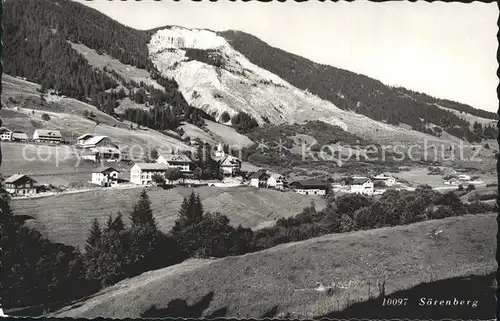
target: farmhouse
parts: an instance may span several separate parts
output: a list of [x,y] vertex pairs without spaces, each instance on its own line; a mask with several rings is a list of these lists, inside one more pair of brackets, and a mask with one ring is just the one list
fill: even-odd
[[305,180],[296,182],[292,182],[290,185],[295,191],[296,192],[303,195],[326,195],[327,186],[326,182],[318,180],[311,179],[309,180]]
[[390,176],[386,176],[385,174],[380,174],[378,175],[373,177],[373,181],[380,181],[384,183],[384,185],[389,187],[394,185],[396,184],[396,180],[395,178]]
[[15,131],[11,133],[11,139],[12,141],[27,142],[28,140],[28,135],[25,133],[21,131]]
[[81,159],[91,160],[95,162],[102,160],[109,161],[116,161],[120,160],[121,156],[121,152],[116,148],[110,147],[98,147],[96,148],[88,149],[84,150],[81,154]]
[[92,173],[92,183],[102,186],[107,187],[114,186],[118,185],[118,175],[119,171],[111,167],[100,167]]
[[169,167],[179,168],[179,170],[183,173],[190,173],[190,166],[192,162],[186,155],[182,154],[162,154],[157,158],[156,163],[166,165]]
[[287,184],[286,180],[282,175],[276,174],[271,174],[267,181],[267,187],[270,188],[274,188],[279,190],[283,190],[286,186]]
[[270,176],[271,175],[267,174],[265,170],[259,170],[251,175],[250,178],[250,186],[253,186],[259,188],[268,186],[267,185],[267,183]]
[[465,174],[460,174],[462,175],[458,175],[457,178],[458,180],[463,181],[470,181],[471,179],[471,177],[470,176]]
[[55,130],[36,129],[33,135],[33,141],[37,142],[50,143],[60,143],[62,139],[62,136],[60,132],[61,131]]
[[366,177],[353,177],[353,180],[351,181],[350,188],[350,192],[352,193],[359,194],[372,195],[374,192],[374,184],[372,180]]
[[141,185],[145,185],[153,183],[153,175],[159,175],[165,178],[165,174],[169,167],[168,165],[159,163],[136,163],[131,169],[130,182],[136,184]]
[[219,161],[220,167],[223,173],[223,175],[231,176],[239,174],[241,169],[241,164],[242,164],[241,160],[231,155],[226,155],[224,158]]
[[1,134],[0,139],[3,141],[7,141],[11,140],[13,132],[10,130],[4,127],[2,128],[0,128],[0,132]]
[[78,137],[77,138],[77,145],[83,147],[83,146],[87,140],[88,141],[91,138],[96,136],[95,134],[91,134],[87,133],[82,135]]
[[116,149],[119,147],[115,144],[114,144],[108,136],[95,136],[88,139],[83,143],[82,147],[85,149],[100,147],[111,147]]
[[36,186],[34,185],[36,181],[24,174],[17,173],[17,174],[11,176],[4,181],[6,191],[13,195],[32,195],[37,193]]

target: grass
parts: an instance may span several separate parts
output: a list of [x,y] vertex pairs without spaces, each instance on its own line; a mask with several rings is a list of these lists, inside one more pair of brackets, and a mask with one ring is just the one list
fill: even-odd
[[[411,225],[348,233],[328,235],[300,242],[284,244],[264,251],[216,260],[191,260],[175,266],[148,272],[105,289],[86,301],[80,302],[56,314],[61,317],[84,317],[137,318],[153,306],[160,309],[166,307],[174,299],[186,300],[190,305],[213,291],[214,295],[204,314],[225,308],[225,317],[258,317],[273,308],[278,314],[289,313],[294,317],[311,317],[324,315],[359,301],[367,301],[369,290],[373,294],[377,289],[377,281],[386,280],[386,295],[410,288],[420,283],[462,276],[485,275],[496,269],[493,254],[496,245],[491,235],[496,234],[495,214],[487,215],[465,216],[422,222]],[[337,292],[331,297],[313,290],[317,281],[327,285],[333,283],[338,286]],[[433,236],[432,232],[439,229],[444,231],[437,236]]]
[[[28,223],[41,232],[45,236],[54,241],[82,247],[93,219],[97,218],[102,225],[110,214],[116,215],[119,210],[126,216],[125,223],[129,224],[128,215],[132,208],[139,198],[142,188],[130,189],[101,189],[73,194],[65,194],[41,198],[29,199],[16,199],[12,201],[12,207],[15,215],[27,215],[35,218]],[[205,211],[218,211],[228,216],[232,224],[251,228],[267,226],[274,223],[274,220],[282,216],[287,217],[297,214],[314,200],[318,208],[324,207],[324,200],[318,196],[305,196],[290,192],[281,192],[272,190],[243,187],[233,188],[199,187],[194,190],[200,194]],[[164,190],[160,188],[148,188],[148,194],[152,203],[152,208],[159,227],[163,232],[168,232],[175,222],[183,197],[188,196],[192,189],[188,188],[178,187],[170,190]]]

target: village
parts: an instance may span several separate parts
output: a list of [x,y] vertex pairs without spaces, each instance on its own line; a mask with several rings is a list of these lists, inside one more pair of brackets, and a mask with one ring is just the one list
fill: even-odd
[[[93,133],[85,133],[76,138],[74,146],[78,152],[78,158],[98,164],[89,175],[88,182],[97,188],[130,188],[142,186],[162,186],[166,188],[171,188],[180,185],[194,187],[198,186],[231,187],[246,186],[256,188],[265,188],[283,191],[293,191],[302,195],[312,195],[325,196],[330,190],[336,193],[371,195],[382,195],[387,189],[414,190],[412,186],[390,174],[381,173],[367,177],[351,175],[338,178],[318,179],[304,179],[289,182],[289,178],[265,169],[259,169],[252,171],[242,170],[242,160],[225,152],[221,142],[210,156],[216,163],[220,175],[208,178],[202,178],[196,175],[195,157],[190,157],[185,153],[160,153],[153,159],[149,158],[133,163],[130,156],[119,148],[119,144],[114,142],[110,137]],[[35,130],[31,139],[23,132],[0,128],[0,137],[2,141],[9,142],[33,143],[51,145],[68,144],[58,130]],[[23,173],[17,173],[4,180],[7,190],[14,197],[33,197],[54,194],[46,186],[38,185],[35,179]],[[454,172],[443,174],[442,186],[437,189],[459,189],[464,186],[472,190],[474,185],[483,183],[479,177]],[[123,177],[120,170],[113,163],[123,163],[130,167],[128,179]],[[429,169],[429,175],[440,174],[434,169]],[[197,141],[192,142],[196,147]]]

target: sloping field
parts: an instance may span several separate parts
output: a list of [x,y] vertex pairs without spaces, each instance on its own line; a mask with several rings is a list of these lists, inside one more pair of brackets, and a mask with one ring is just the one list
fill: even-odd
[[[13,212],[17,215],[29,215],[36,219],[29,223],[45,236],[55,241],[82,247],[85,241],[92,219],[97,218],[103,225],[110,214],[116,215],[119,210],[124,214],[126,223],[129,224],[128,215],[139,198],[142,188],[125,189],[113,188],[111,189],[102,189],[74,194],[65,194],[33,199],[17,199],[12,201]],[[321,197],[307,196],[300,195],[293,192],[282,192],[271,190],[245,187],[231,188],[201,187],[194,189],[200,195],[205,211],[218,211],[227,216],[234,225],[241,224],[245,227],[252,228],[264,222],[273,221],[278,218],[292,216],[300,212],[313,200],[319,209],[324,206],[324,201]],[[179,187],[169,190],[158,188],[148,188],[148,194],[151,200],[154,214],[159,227],[163,232],[168,232],[175,222],[183,197],[188,196],[192,189]]]
[[483,126],[486,125],[496,126],[497,120],[493,119],[485,118],[467,113],[461,113],[460,111],[442,106],[438,104],[433,104],[443,110],[449,111],[453,113],[471,124],[471,129],[474,122],[476,122],[482,124]]
[[[281,245],[261,252],[215,260],[191,260],[178,265],[145,273],[139,276],[119,283],[102,291],[86,301],[67,307],[56,313],[57,317],[85,317],[137,318],[153,306],[158,310],[165,309],[173,299],[186,300],[190,306],[213,291],[213,297],[203,315],[225,310],[226,317],[259,317],[273,308],[280,312],[291,312],[293,317],[309,317],[322,315],[337,309],[337,303],[341,310],[348,300],[367,301],[370,287],[372,294],[377,293],[376,281],[386,278],[386,293],[389,294],[425,282],[466,275],[484,275],[494,271],[496,265],[493,254],[496,246],[493,236],[496,232],[495,214],[457,217],[418,223],[406,226],[328,235],[300,242]],[[340,287],[334,295],[330,297],[313,290],[317,281],[325,285],[333,283]],[[435,230],[443,230],[439,235],[433,235]]]
[[113,70],[121,77],[127,81],[134,81],[138,83],[143,82],[147,85],[151,85],[159,89],[163,89],[163,87],[153,80],[147,70],[138,68],[130,65],[124,64],[118,60],[106,54],[100,55],[94,50],[82,44],[78,44],[68,41],[73,49],[82,55],[92,67],[103,70],[104,68]]
[[248,137],[237,132],[234,128],[215,122],[209,120],[205,120],[208,131],[212,133],[214,138],[218,141],[221,141],[234,147],[238,146],[243,147],[247,147],[253,145],[253,143]]

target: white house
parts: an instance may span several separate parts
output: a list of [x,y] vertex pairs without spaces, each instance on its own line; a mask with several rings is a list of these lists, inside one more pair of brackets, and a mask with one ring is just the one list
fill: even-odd
[[121,153],[117,148],[111,147],[99,147],[95,148],[82,150],[81,157],[83,159],[91,160],[95,162],[102,160],[110,162],[115,161],[119,161],[121,157]]
[[270,188],[274,188],[279,190],[283,190],[285,188],[287,184],[286,180],[282,175],[278,174],[271,174],[267,181],[267,187]]
[[118,148],[118,146],[112,142],[110,138],[108,136],[104,136],[100,135],[102,136],[95,136],[88,139],[81,146],[85,149],[87,149],[99,147],[107,147]]
[[14,141],[27,142],[28,140],[28,136],[26,133],[19,131],[15,131],[11,133],[11,140]]
[[92,183],[102,186],[107,187],[114,186],[118,185],[118,175],[119,171],[111,167],[100,167],[92,173]]
[[310,179],[312,180],[305,180],[297,182],[292,182],[290,185],[295,191],[296,192],[303,195],[326,195],[327,185],[327,183],[322,181],[316,180]]
[[18,173],[11,176],[4,181],[5,190],[13,195],[32,195],[38,193],[35,185],[36,181],[28,176],[23,174]]
[[270,176],[271,175],[267,174],[265,170],[258,170],[257,172],[253,173],[250,177],[250,186],[256,187],[258,188],[265,187],[267,186],[267,182]]
[[350,193],[369,195],[372,195],[374,192],[374,184],[372,180],[366,177],[354,177],[350,185]]
[[87,133],[82,135],[81,134],[78,138],[77,136],[77,145],[83,147],[83,146],[87,140],[89,140],[91,138],[97,136],[94,134]]
[[190,165],[192,162],[187,155],[181,154],[162,154],[157,157],[156,163],[161,164],[167,165],[169,167],[179,168],[179,170],[183,173],[190,173]]
[[62,136],[60,132],[61,131],[55,130],[36,129],[33,135],[33,141],[37,142],[52,143],[60,143],[62,139]]
[[378,175],[373,177],[373,180],[376,181],[382,181],[385,185],[389,187],[394,185],[396,184],[396,180],[395,178],[390,176],[386,176],[385,174],[380,174]]
[[464,174],[461,174],[457,176],[457,179],[461,181],[470,181],[471,179],[472,178],[468,175]]
[[221,170],[222,170],[223,174],[224,175],[231,176],[236,175],[240,173],[242,163],[241,160],[231,155],[226,155],[224,158],[219,161]]
[[4,127],[5,128],[0,128],[0,134],[1,132],[0,139],[3,141],[9,141],[13,138],[12,137],[13,132],[10,130]]
[[130,182],[136,184],[141,185],[145,185],[153,183],[153,175],[159,175],[165,178],[165,174],[169,168],[169,166],[165,164],[157,163],[137,163],[131,168],[130,177]]

